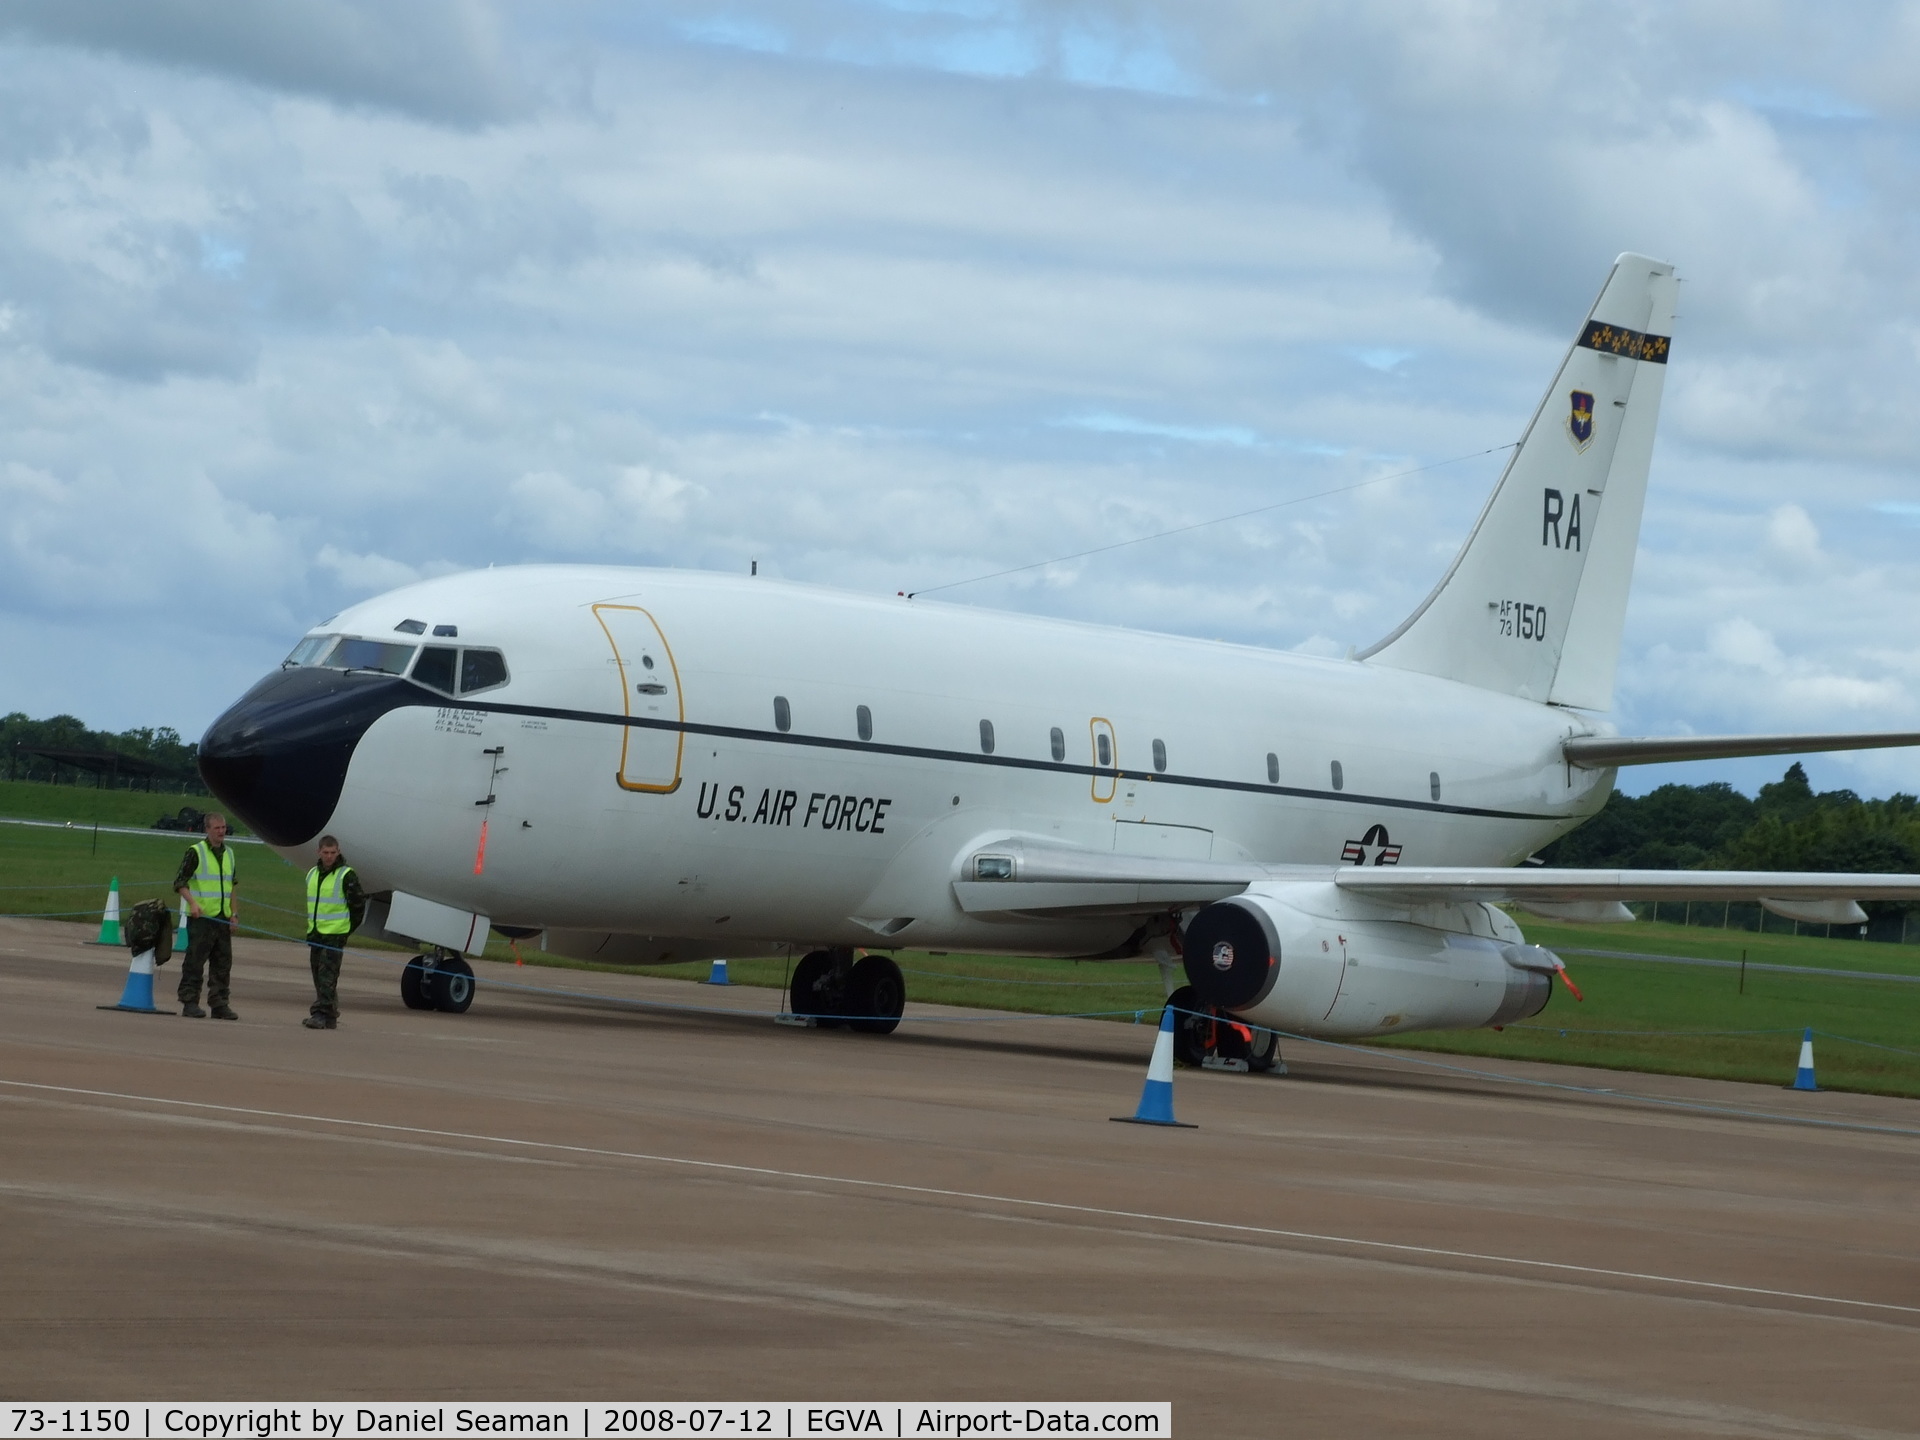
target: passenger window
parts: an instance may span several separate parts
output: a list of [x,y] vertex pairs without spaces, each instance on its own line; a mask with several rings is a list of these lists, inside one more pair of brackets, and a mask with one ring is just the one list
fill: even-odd
[[425,622],[415,619],[405,619],[394,627],[396,632],[412,635],[423,635],[426,630]]
[[865,705],[859,705],[856,710],[856,723],[859,739],[863,741],[871,741],[873,733],[872,718],[870,708]]
[[1165,772],[1167,768],[1167,755],[1165,743],[1162,739],[1155,738],[1152,742],[1152,750],[1153,762],[1156,772]]
[[1267,776],[1270,784],[1279,784],[1279,768],[1277,754],[1269,752],[1266,757]]
[[1430,772],[1430,792],[1432,800],[1437,803],[1441,797],[1441,781],[1437,772]]
[[979,736],[982,753],[991,755],[994,751],[995,745],[994,728],[991,721],[983,718],[979,723]]
[[1344,776],[1341,762],[1336,760],[1331,763],[1331,780],[1332,788],[1336,791],[1342,790],[1344,785]]
[[1051,756],[1056,763],[1064,761],[1066,748],[1063,731],[1058,727],[1053,727],[1050,732]]
[[460,683],[460,691],[463,695],[507,683],[508,675],[503,655],[499,651],[470,649],[463,652]]
[[396,675],[404,674],[415,653],[415,646],[341,636],[323,663],[330,667],[351,670],[366,670]]
[[775,696],[773,704],[776,729],[783,733],[789,731],[791,727],[791,715],[789,701],[785,696]]
[[455,691],[457,651],[454,647],[424,647],[410,677],[418,683],[449,694]]
[[1113,764],[1112,753],[1112,745],[1109,737],[1105,732],[1096,733],[1096,756],[1098,766],[1109,767]]

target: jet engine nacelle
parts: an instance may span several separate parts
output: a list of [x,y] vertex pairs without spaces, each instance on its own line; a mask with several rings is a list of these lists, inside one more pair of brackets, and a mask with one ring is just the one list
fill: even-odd
[[1551,996],[1551,975],[1560,967],[1552,953],[1527,943],[1510,916],[1480,902],[1392,908],[1343,893],[1328,883],[1269,883],[1203,908],[1187,926],[1182,942],[1186,975],[1202,1002],[1286,1032],[1338,1037],[1501,1025],[1539,1014]]

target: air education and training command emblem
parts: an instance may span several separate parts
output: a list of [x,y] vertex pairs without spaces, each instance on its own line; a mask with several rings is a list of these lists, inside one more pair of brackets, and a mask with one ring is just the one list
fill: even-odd
[[1591,393],[1577,390],[1571,392],[1567,429],[1575,450],[1583,454],[1592,443],[1594,428],[1594,397]]

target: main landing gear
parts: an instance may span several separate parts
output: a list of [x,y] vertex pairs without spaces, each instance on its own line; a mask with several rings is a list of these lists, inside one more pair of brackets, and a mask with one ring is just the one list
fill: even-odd
[[403,1002],[409,1009],[432,1010],[458,1014],[466,1012],[472,1004],[475,989],[474,972],[466,960],[457,952],[437,947],[431,953],[413,956],[403,968],[400,985]]
[[789,1010],[795,1016],[811,1019],[818,1028],[847,1028],[864,1033],[884,1035],[896,1030],[904,1009],[905,985],[901,970],[890,958],[871,954],[856,960],[850,948],[811,951],[794,966],[789,985]]
[[1192,1067],[1257,1073],[1276,1072],[1283,1075],[1287,1072],[1278,1050],[1278,1036],[1273,1031],[1249,1026],[1224,1010],[1203,1005],[1192,985],[1182,985],[1169,996],[1167,1004],[1176,1011],[1173,1046],[1175,1059]]

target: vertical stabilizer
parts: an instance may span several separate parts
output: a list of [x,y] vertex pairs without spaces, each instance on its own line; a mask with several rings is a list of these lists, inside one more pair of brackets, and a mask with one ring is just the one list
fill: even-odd
[[1427,673],[1530,699],[1593,709],[1609,708],[1669,347],[1676,289],[1672,266],[1630,252],[1620,256],[1487,504],[1451,567],[1422,605],[1397,630],[1359,657],[1373,663]]

